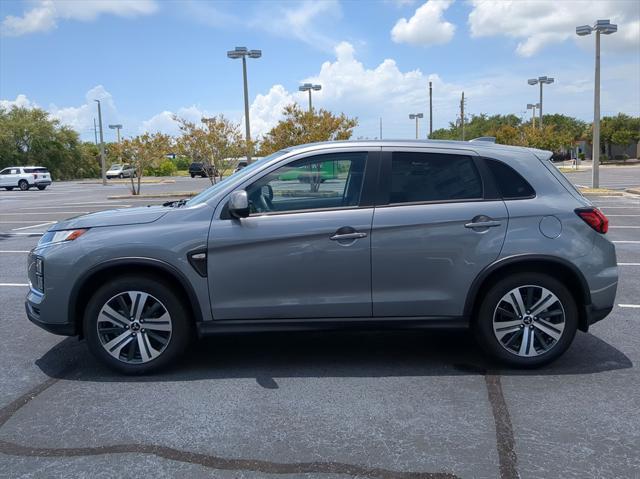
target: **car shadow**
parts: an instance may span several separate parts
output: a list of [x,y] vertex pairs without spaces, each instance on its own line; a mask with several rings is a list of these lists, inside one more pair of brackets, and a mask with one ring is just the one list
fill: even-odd
[[278,333],[224,335],[205,338],[194,344],[183,358],[172,367],[155,374],[144,376],[124,376],[103,366],[88,352],[85,342],[72,338],[64,339],[35,362],[47,376],[78,381],[129,382],[187,381],[209,379],[254,378],[264,388],[278,388],[276,378],[322,377],[379,377],[481,375],[485,373],[523,376],[591,374],[634,367],[629,358],[613,346],[591,334],[578,333],[570,349],[560,359],[545,367],[532,370],[508,369],[483,355],[467,331],[419,331]]

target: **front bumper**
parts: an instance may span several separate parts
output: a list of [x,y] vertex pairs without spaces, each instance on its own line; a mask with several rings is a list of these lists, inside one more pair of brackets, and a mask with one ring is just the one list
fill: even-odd
[[25,304],[26,313],[29,320],[34,324],[49,332],[59,335],[70,336],[78,335],[76,325],[72,323],[51,323],[42,320],[40,312],[40,303],[32,300],[34,293],[31,291],[28,295]]

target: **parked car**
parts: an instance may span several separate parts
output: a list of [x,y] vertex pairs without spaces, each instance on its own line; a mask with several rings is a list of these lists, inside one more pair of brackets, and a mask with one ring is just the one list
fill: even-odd
[[201,162],[192,162],[189,167],[189,173],[192,179],[197,176],[206,177],[215,177],[219,175],[215,167]]
[[[606,317],[613,307],[618,281],[615,247],[607,238],[608,220],[550,162],[551,152],[482,142],[410,141],[346,141],[297,146],[263,158],[190,199],[157,206],[108,211],[77,217],[52,225],[28,256],[29,291],[25,302],[28,319],[56,334],[85,336],[90,350],[104,363],[124,373],[146,373],[174,362],[194,336],[242,331],[317,330],[348,328],[469,328],[485,352],[513,367],[537,367],[556,359],[569,347],[577,330],[587,331],[590,325]],[[285,181],[288,172],[308,167],[323,171],[329,163],[337,178],[317,185],[301,184],[295,175]]]
[[24,192],[32,187],[36,187],[40,190],[45,190],[47,186],[51,185],[51,177],[47,168],[35,166],[25,166],[23,167],[11,167],[3,169],[0,173],[0,186],[10,191],[17,187]]
[[129,178],[137,176],[135,167],[131,165],[125,164],[113,164],[106,173],[107,179],[118,178]]

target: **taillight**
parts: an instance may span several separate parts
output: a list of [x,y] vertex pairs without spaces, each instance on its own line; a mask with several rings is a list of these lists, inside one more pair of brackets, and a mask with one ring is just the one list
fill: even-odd
[[38,177],[38,175],[36,174],[34,174],[34,179],[37,179]]
[[584,208],[579,208],[575,210],[576,214],[582,218],[586,223],[599,233],[603,234],[607,233],[609,220],[600,210],[594,207],[588,207]]

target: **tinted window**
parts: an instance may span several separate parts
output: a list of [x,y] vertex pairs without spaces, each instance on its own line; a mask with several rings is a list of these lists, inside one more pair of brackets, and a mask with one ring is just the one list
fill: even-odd
[[503,198],[507,199],[526,198],[535,196],[534,190],[525,179],[512,168],[501,161],[488,159],[487,163],[494,177],[497,186]]
[[10,174],[10,169],[6,168],[8,169],[5,169],[1,171],[0,170],[0,175],[6,175]]
[[48,169],[46,168],[24,168],[25,173],[48,173]]
[[395,152],[392,157],[392,164],[390,198],[390,203],[402,203],[472,199],[482,199],[482,181],[471,157],[458,155],[408,152]]
[[251,213],[267,213],[357,206],[359,202],[367,153],[359,152],[357,153],[339,153],[315,156],[292,162],[275,170],[261,178],[246,189],[249,197]]

